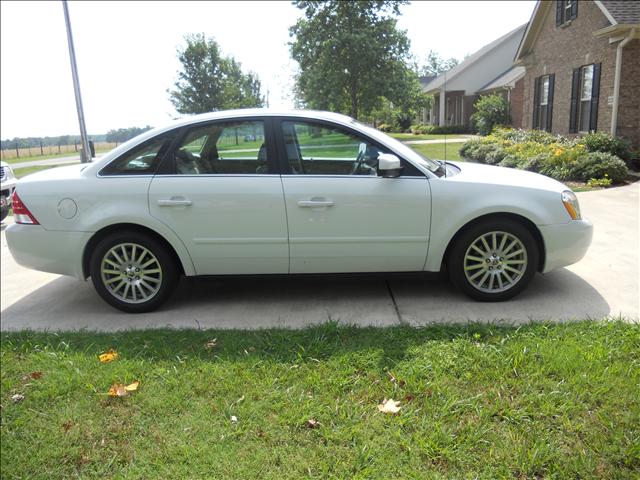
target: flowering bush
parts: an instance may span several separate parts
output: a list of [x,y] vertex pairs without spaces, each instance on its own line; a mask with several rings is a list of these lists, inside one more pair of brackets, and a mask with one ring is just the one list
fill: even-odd
[[599,148],[605,149],[608,144],[619,148],[618,142],[606,140],[605,134],[591,134],[581,138],[570,139],[542,131],[535,130],[531,131],[502,128],[495,128],[491,134],[480,139],[468,140],[460,149],[460,155],[467,159],[488,164],[521,169],[540,173],[562,181],[572,180],[581,181],[597,180],[607,178],[612,182],[620,182],[625,180],[629,173],[624,161],[614,154],[594,149]]

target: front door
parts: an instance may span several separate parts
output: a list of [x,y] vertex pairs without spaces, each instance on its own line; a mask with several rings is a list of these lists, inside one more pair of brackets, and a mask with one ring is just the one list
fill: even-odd
[[281,181],[276,169],[269,138],[263,118],[209,123],[192,127],[183,134],[183,138],[165,161],[169,161],[170,168],[152,179],[148,196],[151,215],[168,225],[184,242],[193,260],[198,275],[287,273],[289,259],[286,217]]
[[382,178],[377,175],[377,157],[379,153],[391,153],[375,142],[343,127],[312,120],[283,119],[279,122],[280,150],[285,171],[282,177],[288,220],[290,252],[290,273],[423,271],[427,253],[430,221],[430,206],[429,183],[425,175],[406,161],[403,175],[397,178]]

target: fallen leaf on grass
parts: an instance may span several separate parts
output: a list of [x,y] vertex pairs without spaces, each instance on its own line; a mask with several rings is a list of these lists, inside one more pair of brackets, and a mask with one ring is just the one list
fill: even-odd
[[69,420],[68,421],[62,424],[62,428],[63,428],[65,432],[67,432],[72,428],[74,424],[73,421]]
[[107,394],[113,397],[120,397],[127,396],[131,392],[135,391],[139,388],[140,381],[137,380],[132,383],[128,385],[120,384],[113,384],[110,388]]
[[99,355],[99,361],[102,363],[108,363],[115,360],[119,357],[119,354],[113,349],[111,349],[106,352],[102,354]]
[[39,379],[42,377],[43,373],[40,371],[35,371],[23,376],[22,379],[24,381],[31,379]]
[[24,400],[24,395],[20,394],[14,394],[11,398],[14,403],[18,403]]
[[401,387],[402,387],[407,383],[403,380],[399,380],[390,372],[388,372],[389,379],[392,383],[396,384]]
[[392,399],[384,399],[382,403],[378,405],[378,410],[383,413],[393,414],[397,414],[401,409],[400,405],[400,401],[395,401]]
[[217,345],[217,338],[216,338],[209,340],[205,345],[205,349],[209,350],[215,348]]
[[312,419],[307,420],[306,424],[305,422],[305,427],[311,429],[315,429],[320,427],[321,425],[322,424],[318,421],[312,418]]

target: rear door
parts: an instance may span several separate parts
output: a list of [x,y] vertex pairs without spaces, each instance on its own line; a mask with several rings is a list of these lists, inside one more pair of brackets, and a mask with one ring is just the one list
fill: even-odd
[[210,122],[189,127],[181,134],[181,138],[166,158],[160,172],[152,179],[148,196],[151,215],[169,226],[184,242],[193,260],[198,275],[237,274],[288,273],[289,259],[286,217],[282,186],[276,165],[271,124],[268,118],[242,118],[240,119]]
[[425,175],[405,160],[402,176],[395,178],[383,178],[377,175],[377,157],[379,153],[391,153],[376,142],[346,127],[310,119],[278,119],[279,149],[283,172],[282,179],[288,218],[291,273],[423,271],[426,258],[430,223],[430,204],[429,183]]

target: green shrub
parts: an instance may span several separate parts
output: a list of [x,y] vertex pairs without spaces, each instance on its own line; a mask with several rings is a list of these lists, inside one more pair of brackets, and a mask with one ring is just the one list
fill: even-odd
[[592,187],[601,187],[605,188],[611,186],[612,182],[612,180],[607,176],[609,175],[605,174],[605,177],[600,179],[592,178],[587,181],[587,186]]
[[494,165],[500,164],[507,155],[507,152],[502,148],[498,146],[494,146],[492,151],[487,153],[485,159],[486,163]]
[[394,126],[397,127],[400,132],[405,132],[409,130],[411,126],[412,122],[415,116],[409,112],[403,111],[402,110],[395,113],[393,117],[394,122]]
[[607,134],[600,132],[593,132],[581,137],[580,142],[585,145],[588,152],[602,152],[609,153],[618,157],[629,164],[632,158],[632,152],[629,143],[625,140],[621,138],[613,137]]
[[509,109],[509,104],[503,96],[499,95],[487,95],[479,98],[474,104],[476,111],[471,117],[473,124],[481,135],[488,135],[493,130],[494,126],[507,124],[510,122]]
[[520,168],[520,164],[522,163],[522,159],[514,155],[505,155],[502,160],[498,163],[498,166],[505,167],[516,168]]
[[[572,180],[585,182],[594,179],[608,178],[613,182],[625,181],[629,173],[624,161],[609,152],[590,151],[583,139],[568,139],[561,136],[555,136],[546,132],[518,130],[497,127],[491,134],[481,139],[473,139],[466,142],[460,147],[460,153],[463,158],[481,163],[522,169],[543,174],[562,181]],[[592,136],[593,141],[589,145],[594,148],[596,138],[600,145],[607,145],[606,135]],[[618,144],[611,140],[610,145]]]
[[609,153],[601,152],[589,152],[576,160],[571,169],[571,179],[582,181],[587,181],[593,178],[597,179],[606,177],[610,178],[612,182],[620,182],[625,180],[629,174],[626,164],[618,157]]
[[454,125],[442,126],[436,125],[416,124],[411,126],[409,129],[411,133],[416,135],[433,134],[453,134],[468,133],[468,129],[463,125]]
[[460,147],[459,152],[460,156],[467,159],[473,159],[475,154],[475,150],[480,144],[481,146],[481,141],[476,139],[472,139],[467,141]]

